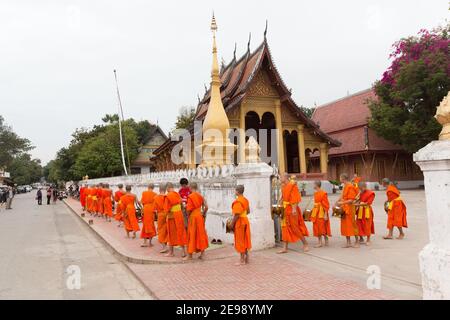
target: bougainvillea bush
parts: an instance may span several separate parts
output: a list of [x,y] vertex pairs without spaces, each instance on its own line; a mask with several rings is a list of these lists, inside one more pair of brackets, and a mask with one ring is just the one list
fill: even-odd
[[441,127],[435,119],[436,108],[450,89],[450,57],[449,44],[450,23],[430,31],[421,29],[418,35],[402,39],[394,44],[390,58],[393,62],[383,74],[382,78],[374,84],[374,89],[379,99],[370,103],[372,117],[369,122],[370,127],[374,129],[378,135],[401,146],[409,152],[415,152],[433,140],[437,140]]

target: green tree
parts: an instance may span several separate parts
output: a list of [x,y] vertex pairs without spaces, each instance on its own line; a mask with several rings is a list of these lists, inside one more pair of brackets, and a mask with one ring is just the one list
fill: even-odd
[[[72,169],[73,175],[75,179],[80,179],[85,175],[94,178],[109,176],[113,176],[122,174],[123,170],[121,155],[119,135],[119,128],[115,125],[111,125],[106,127],[105,131],[96,136],[89,139],[82,147],[78,154]],[[123,128],[130,159],[132,162],[137,156],[139,147],[138,138],[135,130],[130,125]]]
[[302,106],[299,107],[302,112],[309,118],[311,118],[313,113],[314,112],[316,108],[314,107],[310,108]]
[[11,127],[4,122],[4,118],[0,114],[0,168],[7,167],[11,164],[15,157],[25,153],[28,151],[33,149],[31,142],[27,139],[19,137],[12,129]]
[[182,106],[179,111],[179,115],[177,117],[175,125],[175,129],[186,129],[191,125],[193,124],[196,112],[195,108],[193,107],[192,107]]
[[43,174],[41,163],[40,159],[32,159],[28,153],[24,153],[14,158],[10,165],[8,169],[14,182],[19,185],[25,185],[37,182],[39,182]]
[[430,31],[421,30],[417,36],[402,39],[394,44],[391,56],[393,60],[390,67],[383,75],[382,79],[376,82],[374,86],[378,99],[369,103],[372,115],[368,125],[375,130],[378,135],[401,146],[409,152],[415,152],[433,140],[436,140],[441,129],[434,117],[437,107],[450,88],[450,59],[449,48],[450,42],[449,37],[450,25]]

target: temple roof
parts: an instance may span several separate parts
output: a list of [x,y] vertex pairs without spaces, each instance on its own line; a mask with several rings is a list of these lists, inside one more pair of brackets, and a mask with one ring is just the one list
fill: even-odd
[[342,142],[341,147],[330,149],[329,155],[339,155],[357,153],[365,151],[393,151],[402,150],[400,146],[394,144],[380,137],[370,128],[368,128],[368,124],[371,114],[368,104],[371,100],[377,100],[375,92],[371,89],[367,89],[323,105],[316,108],[312,116],[313,120],[320,125],[320,128],[332,137]]
[[[265,37],[263,41],[252,53],[248,45],[247,51],[237,60],[235,53],[231,62],[222,67],[220,74],[222,103],[226,112],[229,112],[232,108],[237,107],[244,98],[253,79],[263,66],[265,66],[272,84],[280,96],[282,108],[285,106],[291,109],[296,116],[304,123],[306,127],[312,128],[314,133],[329,143],[331,147],[337,147],[341,145],[339,141],[329,136],[311,119],[304,114],[291,97],[291,92],[285,84],[280,75],[274,63],[267,40]],[[203,98],[199,102],[196,111],[195,120],[201,121],[205,117],[208,107],[210,99],[210,87],[205,93]],[[154,152],[158,153],[167,147],[176,143],[170,141],[170,139]]]

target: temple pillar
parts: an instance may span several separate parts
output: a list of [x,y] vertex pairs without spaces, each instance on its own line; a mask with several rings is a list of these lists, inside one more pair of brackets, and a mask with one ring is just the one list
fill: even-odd
[[300,172],[301,174],[305,174],[307,173],[306,164],[305,148],[304,135],[304,126],[305,125],[301,124],[297,126],[298,142],[299,155],[300,167]]
[[281,113],[281,103],[279,100],[275,100],[275,117],[277,133],[277,142],[278,146],[277,150],[278,154],[278,165],[279,173],[282,174],[286,172],[285,169],[285,151],[283,137],[283,131]]
[[320,150],[320,167],[322,175],[327,173],[328,165],[328,147],[327,143],[321,143],[319,148]]

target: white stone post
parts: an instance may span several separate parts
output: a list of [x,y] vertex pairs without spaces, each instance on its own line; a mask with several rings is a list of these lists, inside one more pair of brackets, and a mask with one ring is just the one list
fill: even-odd
[[414,154],[414,160],[420,167],[424,175],[425,192],[429,233],[429,238],[430,242],[423,248],[419,255],[420,268],[422,276],[423,299],[450,299],[450,107],[448,95],[442,102],[438,109],[436,116],[437,120],[443,125],[443,129],[440,135],[441,140],[432,142]]
[[429,242],[419,254],[420,268],[422,276],[423,299],[450,299],[450,141],[434,141],[414,154],[414,160],[420,167],[423,172],[424,176],[425,191],[429,234]]
[[252,250],[257,250],[275,247],[274,223],[271,217],[271,176],[273,173],[273,168],[266,164],[267,163],[242,163],[237,166],[234,172],[238,185],[244,185],[245,188],[244,195],[250,202],[250,214],[248,215],[250,222],[252,245]]

